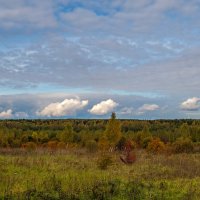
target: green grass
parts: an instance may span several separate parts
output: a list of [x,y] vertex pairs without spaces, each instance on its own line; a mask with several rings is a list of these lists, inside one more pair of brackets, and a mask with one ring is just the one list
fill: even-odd
[[12,151],[0,153],[0,199],[73,199],[82,199],[86,200],[93,199],[97,199],[101,200],[106,199],[142,199],[146,200],[153,199],[166,199],[179,200],[200,199],[200,154],[186,154],[162,155],[152,155],[142,151],[136,151],[137,161],[132,165],[126,165],[121,162],[119,158],[119,153],[111,153],[112,163],[105,171],[98,168],[98,160],[103,156],[99,153],[89,154],[83,150],[63,151],[58,151],[53,153],[43,150],[39,150],[32,152],[17,151],[13,150]]

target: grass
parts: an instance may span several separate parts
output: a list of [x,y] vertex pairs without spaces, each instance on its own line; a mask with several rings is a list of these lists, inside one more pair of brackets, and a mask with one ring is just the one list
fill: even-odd
[[102,157],[101,153],[95,153],[91,154],[87,153],[83,150],[57,151],[52,153],[46,150],[39,149],[31,152],[27,152],[20,150],[1,150],[0,155],[0,199],[78,199],[86,200],[93,199],[125,199],[156,199],[162,199],[185,200],[189,199],[200,200],[200,154],[184,154],[162,155],[153,155],[140,150],[136,151],[137,161],[132,165],[126,165],[121,162],[119,158],[119,153],[113,153],[109,155],[112,159],[112,164],[105,170],[101,170],[98,166],[98,161]]

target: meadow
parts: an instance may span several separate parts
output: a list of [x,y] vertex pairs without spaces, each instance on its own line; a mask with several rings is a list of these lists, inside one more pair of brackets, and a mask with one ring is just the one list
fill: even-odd
[[[88,153],[87,151],[78,149],[50,151],[45,149],[39,149],[32,151],[25,151],[20,149],[12,150],[2,149],[0,155],[0,199],[56,199],[82,199],[86,200],[93,199],[131,199],[158,199],[162,200],[166,199],[181,200],[198,200],[200,196],[200,153],[190,154],[179,154],[165,155],[161,154],[153,155],[148,153],[143,150],[134,150],[137,156],[137,160],[134,164],[126,165],[119,160],[120,152],[108,153],[104,154],[100,153]],[[109,160],[103,169],[99,162],[106,159]]]

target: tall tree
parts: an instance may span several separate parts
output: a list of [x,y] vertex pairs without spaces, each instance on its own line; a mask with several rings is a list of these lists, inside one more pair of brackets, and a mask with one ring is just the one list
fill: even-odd
[[116,145],[120,139],[122,135],[121,132],[121,125],[120,121],[116,119],[116,114],[113,112],[110,119],[109,120],[107,124],[106,129],[104,133],[104,136],[107,140],[110,146],[112,147],[116,146]]

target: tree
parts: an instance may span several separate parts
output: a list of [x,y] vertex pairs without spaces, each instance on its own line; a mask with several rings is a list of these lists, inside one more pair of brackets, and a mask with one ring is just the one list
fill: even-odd
[[65,126],[65,128],[62,132],[57,135],[59,136],[57,136],[60,142],[68,143],[72,143],[74,138],[74,133],[73,128],[71,124],[72,123],[67,123]]
[[105,132],[104,131],[104,136],[108,142],[110,147],[115,147],[116,145],[119,141],[122,135],[121,132],[121,125],[120,121],[116,119],[116,114],[113,112],[110,119],[107,124]]
[[187,123],[184,123],[180,126],[179,131],[180,136],[185,137],[190,137],[190,131],[189,127]]

